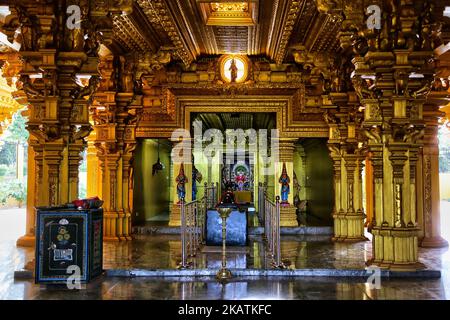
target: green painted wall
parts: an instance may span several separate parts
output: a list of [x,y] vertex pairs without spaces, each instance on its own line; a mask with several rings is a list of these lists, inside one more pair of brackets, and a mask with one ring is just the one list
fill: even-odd
[[152,176],[152,167],[158,158],[158,144],[156,139],[144,139],[139,141],[136,151],[134,167],[135,171],[134,178],[134,224],[141,224],[146,221],[156,220],[169,220],[170,188],[171,184],[170,177],[170,155],[171,149],[167,146],[168,141],[160,140],[160,160],[165,165],[165,169]]
[[301,143],[304,149],[306,162],[305,165],[306,175],[305,184],[306,198],[308,201],[307,224],[311,226],[333,226],[332,212],[333,206],[333,170],[332,161],[329,156],[328,149],[326,145],[326,139],[304,139]]

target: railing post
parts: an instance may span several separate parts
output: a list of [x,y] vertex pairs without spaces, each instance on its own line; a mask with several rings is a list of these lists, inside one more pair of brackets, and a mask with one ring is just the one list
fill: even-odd
[[193,224],[193,208],[192,201],[189,206],[188,204],[188,210],[187,210],[189,218],[188,220],[189,224],[189,229],[188,227],[189,233],[188,231],[189,239],[189,256],[192,257],[194,256],[194,251],[193,253],[194,247],[194,243]]
[[208,184],[206,181],[204,184],[204,200],[205,198],[208,203],[209,195],[209,191]]
[[275,231],[276,229],[276,267],[280,267],[282,266],[281,261],[281,253],[280,234],[280,197],[276,195],[276,204],[275,208],[276,224]]
[[195,244],[195,256],[197,253],[197,251],[199,247],[199,238],[198,221],[198,201],[196,201],[194,207],[194,226]]
[[202,215],[201,226],[201,236],[202,240],[201,243],[204,244],[205,242],[205,232],[206,216],[208,208],[207,203],[207,198],[204,198],[203,201]]
[[184,198],[180,198],[181,224],[181,244],[182,242],[181,249],[182,249],[181,256],[181,261],[179,265],[179,268],[186,268],[188,267],[187,263],[186,254],[186,218]]

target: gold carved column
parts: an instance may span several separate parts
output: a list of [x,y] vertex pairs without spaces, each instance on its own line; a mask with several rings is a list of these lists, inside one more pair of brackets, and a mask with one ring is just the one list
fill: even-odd
[[87,160],[86,158],[87,164],[87,197],[92,197],[101,195],[101,170],[99,160],[97,156],[97,150],[95,146],[96,134],[94,129],[87,138]]
[[37,198],[36,189],[36,167],[35,154],[34,150],[32,146],[32,141],[30,138],[28,141],[29,148],[28,146],[27,173],[27,195],[26,204],[26,232],[24,236],[20,237],[17,241],[17,246],[30,247],[35,247],[35,214],[36,196]]
[[370,158],[370,154],[366,157],[365,162],[365,177],[366,209],[366,220],[365,225],[366,227],[370,227],[372,225],[374,201],[374,191],[373,186],[374,188],[373,173],[373,167],[372,162]]
[[[133,163],[136,140],[135,132],[138,115],[142,103],[141,96],[135,95],[132,79],[124,70],[131,70],[134,60],[130,57],[115,56],[111,54],[101,57],[99,70],[101,74],[100,86],[95,95],[95,101],[91,111],[94,122],[95,134],[89,140],[94,139],[101,173],[101,186],[97,190],[97,194],[104,202],[104,241],[122,241],[131,240],[132,227],[131,223],[133,194]],[[95,170],[95,161],[90,159],[89,169]],[[119,78],[115,78],[117,73],[121,74]]]
[[362,187],[363,151],[359,149],[357,134],[359,131],[359,122],[360,117],[357,113],[355,105],[356,96],[350,92],[345,93],[330,93],[329,98],[324,96],[324,105],[325,111],[324,118],[329,127],[329,134],[328,147],[334,170],[334,205],[332,214],[334,221],[334,232],[333,241],[344,241],[348,242],[363,241],[368,239],[364,235],[364,220],[365,216],[363,208],[362,195]]
[[[369,52],[365,58],[354,57],[354,62],[356,69],[354,81],[355,86],[365,110],[363,126],[374,169],[374,217],[371,230],[373,237],[373,255],[371,263],[383,268],[402,270],[415,270],[422,267],[418,260],[418,239],[419,231],[416,213],[416,191],[415,193],[417,155],[421,142],[421,135],[424,125],[422,117],[422,111],[423,99],[419,98],[422,94],[421,82],[410,80],[409,74],[426,59],[426,54],[415,60],[410,60],[411,52],[406,50],[396,50],[392,52]],[[369,89],[366,81],[360,76],[371,72],[377,75],[375,85]],[[383,69],[390,65],[391,72],[379,73],[377,61],[384,61]],[[372,89],[380,88],[377,95]],[[415,90],[411,97],[408,90]],[[374,69],[369,69],[369,64]]]
[[280,137],[278,142],[279,148],[279,162],[275,164],[275,189],[274,196],[281,196],[281,185],[279,180],[283,173],[283,167],[285,167],[287,175],[289,178],[289,185],[290,191],[288,195],[288,203],[280,205],[280,227],[297,227],[298,223],[296,213],[296,208],[294,205],[294,186],[293,182],[294,172],[294,157],[295,143],[297,139],[287,138]]
[[[439,173],[439,160],[438,121],[438,117],[442,115],[439,109],[439,104],[426,103],[424,106],[423,116],[426,123],[424,135],[424,143],[421,154],[419,154],[421,166],[419,166],[418,174],[422,183],[422,188],[417,190],[418,198],[422,200],[422,205],[418,213],[423,231],[423,237],[420,244],[423,247],[438,248],[448,246],[448,242],[441,237],[440,212],[440,196]],[[439,99],[445,101],[448,96],[446,91],[442,92],[431,92],[428,97],[428,100],[435,101]]]

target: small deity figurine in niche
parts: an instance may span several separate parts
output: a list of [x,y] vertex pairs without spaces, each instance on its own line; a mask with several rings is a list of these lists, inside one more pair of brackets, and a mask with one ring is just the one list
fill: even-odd
[[201,182],[203,177],[202,176],[202,175],[194,165],[193,164],[192,177],[192,200],[196,200],[197,188],[197,182]]
[[185,189],[185,185],[188,181],[187,178],[184,173],[184,167],[182,163],[180,169],[178,176],[176,177],[177,189],[178,200],[178,204],[180,204],[182,199],[184,199],[186,195]]
[[235,177],[235,182],[237,186],[238,191],[243,191],[244,189],[244,185],[246,181],[246,178],[243,171],[238,171],[236,176]]
[[288,196],[290,192],[290,185],[289,187],[290,179],[288,175],[287,176],[286,166],[284,162],[283,164],[282,173],[279,179],[279,183],[281,184],[281,204],[283,205],[287,205],[289,204],[288,200]]
[[230,65],[229,71],[231,72],[231,77],[230,75],[231,81],[232,83],[236,82],[237,77],[238,69],[236,65],[235,59],[233,58]]

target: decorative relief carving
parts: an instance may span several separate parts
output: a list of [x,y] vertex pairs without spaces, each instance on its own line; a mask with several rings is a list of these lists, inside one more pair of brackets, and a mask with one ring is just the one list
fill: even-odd
[[170,12],[162,0],[146,1],[148,0],[137,0],[138,4],[149,17],[152,22],[160,25],[164,30],[167,34],[171,40],[176,52],[178,57],[182,60],[185,65],[189,66],[194,59],[194,58],[185,46],[183,38],[173,18],[170,14]]
[[431,237],[431,230],[432,208],[432,193],[431,160],[430,156],[424,155],[423,160],[424,158],[424,221],[425,229],[424,227],[425,237]]
[[281,40],[274,55],[274,59],[277,64],[281,64],[285,57],[288,44],[291,37],[292,31],[293,33],[295,23],[297,20],[299,13],[300,1],[289,1],[289,8],[287,16],[284,20],[284,25],[281,34],[280,38]]
[[396,183],[394,187],[395,187],[394,192],[395,215],[395,227],[399,228],[404,226],[404,224],[402,220],[402,214],[401,216],[402,210],[402,193],[401,188],[402,190],[402,184]]

